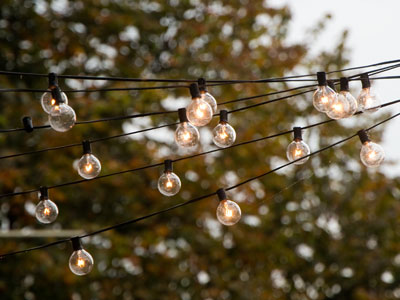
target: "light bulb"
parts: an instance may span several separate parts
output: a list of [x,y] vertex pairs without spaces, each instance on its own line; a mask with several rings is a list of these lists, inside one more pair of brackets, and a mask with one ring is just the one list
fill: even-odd
[[358,103],[358,109],[362,111],[363,112],[374,112],[378,110],[379,110],[381,104],[381,100],[380,96],[376,93],[374,89],[371,89],[371,86],[368,73],[366,73],[361,75],[362,89],[357,99]]
[[179,191],[181,187],[181,182],[179,178],[176,174],[172,172],[172,161],[170,160],[165,160],[164,165],[165,163],[165,169],[163,173],[160,177],[158,181],[158,189],[160,193],[166,196],[172,196],[176,195]]
[[379,167],[380,165],[383,161],[385,157],[385,153],[383,149],[380,145],[375,143],[370,140],[365,130],[360,130],[358,133],[360,140],[362,143],[362,145],[360,153],[360,158],[363,164],[368,167]]
[[185,148],[191,148],[197,145],[199,141],[200,137],[200,135],[196,127],[189,123],[186,114],[186,108],[182,108],[178,110],[179,114],[180,122],[181,122],[178,126],[175,132],[175,140],[178,145]]
[[199,91],[198,86],[196,83],[190,85],[190,90],[192,97],[192,101],[188,106],[186,111],[189,122],[198,127],[207,125],[211,120],[213,116],[213,111],[210,105],[205,101],[202,98]]
[[59,132],[64,132],[70,130],[75,124],[76,120],[76,116],[75,112],[71,107],[64,103],[60,103],[59,105],[54,105],[51,110],[49,116],[49,122],[51,127],[55,130]]
[[215,98],[211,95],[207,89],[206,82],[207,81],[203,78],[199,78],[198,81],[198,85],[202,99],[208,103],[212,109],[213,114],[215,114],[217,111],[217,102]]
[[[294,136],[294,140],[288,145],[286,155],[287,153],[287,157],[290,162],[300,159],[301,160],[299,160],[293,163],[297,165],[303,164],[308,161],[310,152],[311,152],[309,146],[302,140],[301,127],[295,127],[293,128]],[[302,159],[299,158],[305,157]],[[303,156],[308,156],[306,157]]]
[[344,97],[336,97],[336,98],[331,104],[330,109],[326,112],[327,116],[333,119],[341,119],[346,117],[349,116],[351,110],[350,109],[350,105],[346,98]]
[[92,154],[91,149],[90,142],[88,141],[83,141],[83,155],[80,159],[78,163],[78,171],[79,175],[85,179],[91,179],[97,177],[101,171],[101,164],[98,158]]
[[83,276],[81,275],[86,275],[91,272],[92,269],[94,264],[94,261],[90,253],[83,249],[79,238],[73,238],[72,241],[74,251],[70,257],[69,262],[69,267],[72,272],[76,275]]
[[325,72],[318,72],[317,75],[318,83],[318,87],[316,91],[314,92],[313,97],[313,104],[316,109],[321,112],[326,112],[331,108],[331,104],[335,101],[337,97],[337,93],[327,85],[326,74]]
[[217,209],[216,213],[218,221],[224,225],[229,226],[236,224],[240,219],[241,217],[241,210],[238,204],[231,200],[228,200],[226,196],[225,192],[223,189],[219,189],[217,192],[218,197],[220,201],[218,206]]
[[[42,95],[41,100],[41,105],[43,109],[46,113],[50,114],[51,110],[54,106],[56,103],[56,101],[52,95],[52,93],[50,92],[46,92]],[[68,99],[65,93],[63,92],[61,92],[61,96],[65,104],[68,104]]]
[[213,129],[212,133],[213,137],[212,137],[214,144],[218,146],[219,147],[223,148],[231,146],[235,141],[236,139],[236,133],[234,129],[231,125],[227,123],[228,118],[228,114],[226,110],[221,110],[220,113],[220,123]]
[[[347,102],[347,109],[345,112],[345,116],[342,118],[346,118],[351,116],[357,111],[358,105],[357,100],[353,97],[349,91],[349,82],[347,78],[345,77],[341,77],[340,80],[340,89],[341,89],[338,95],[338,102]],[[332,104],[337,106],[337,103]]]
[[55,221],[58,215],[58,208],[56,204],[48,198],[48,192],[46,187],[41,187],[40,190],[40,200],[41,200],[37,205],[35,211],[35,215],[37,220],[41,223],[47,224],[51,223]]

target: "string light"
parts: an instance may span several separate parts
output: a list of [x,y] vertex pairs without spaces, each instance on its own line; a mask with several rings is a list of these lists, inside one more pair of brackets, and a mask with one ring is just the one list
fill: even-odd
[[90,253],[83,249],[80,238],[76,237],[71,239],[73,250],[74,250],[69,260],[69,267],[72,272],[76,275],[81,276],[86,275],[91,272],[92,269],[94,264],[94,261]]
[[57,205],[52,201],[49,199],[48,195],[48,191],[47,187],[40,187],[40,201],[37,205],[35,210],[35,214],[36,218],[40,223],[47,224],[51,223],[55,221],[59,213]]
[[241,216],[241,210],[239,206],[236,202],[233,201],[228,199],[226,195],[225,190],[221,188],[217,190],[217,195],[219,200],[219,204],[217,208],[216,214],[218,221],[224,225],[229,226],[231,226],[235,224],[240,220]]
[[51,89],[52,96],[55,101],[50,111],[49,118],[49,122],[51,127],[56,131],[60,132],[64,132],[69,130],[75,125],[76,119],[76,115],[74,110],[66,103],[61,95],[61,91],[57,85]]
[[98,158],[92,154],[91,145],[90,141],[86,141],[88,140],[82,142],[83,150],[83,155],[78,162],[78,171],[79,175],[85,179],[91,179],[96,177],[100,174],[101,170],[101,164]]
[[358,103],[358,109],[364,112],[374,112],[380,109],[381,100],[380,96],[376,93],[374,89],[371,89],[371,84],[370,82],[368,73],[364,73],[366,74],[361,74],[362,89],[357,99]]
[[[44,111],[48,114],[50,114],[51,110],[54,106],[56,104],[56,100],[53,96],[52,89],[56,88],[58,85],[57,75],[54,73],[49,73],[48,77],[49,83],[48,87],[49,91],[44,93],[41,98],[41,105]],[[64,103],[68,104],[68,99],[65,93],[61,91],[61,96]]]
[[212,134],[213,135],[212,139],[215,145],[221,148],[225,148],[230,146],[235,142],[236,138],[236,133],[233,127],[229,124],[228,123],[228,111],[226,110],[221,110],[220,113],[220,121],[218,125],[213,129]]
[[187,118],[191,124],[199,127],[207,125],[211,120],[213,116],[213,111],[210,105],[206,101],[202,99],[197,83],[190,84],[190,91],[192,99],[191,103],[188,105],[186,113],[187,113]]
[[349,105],[349,109],[345,117],[345,118],[349,117],[353,115],[357,112],[358,107],[358,103],[354,96],[350,93],[349,88],[349,82],[348,78],[344,77],[340,77],[340,91],[338,95],[338,98],[344,99]]
[[[310,152],[311,152],[309,146],[303,141],[302,136],[302,128],[300,127],[295,127],[293,128],[294,136],[294,140],[288,145],[286,153],[289,161],[292,162],[294,161],[294,164],[299,165],[306,163],[308,161]],[[299,159],[303,157],[305,158],[301,159]]]
[[158,181],[158,189],[160,193],[166,196],[173,196],[177,194],[180,190],[181,186],[181,182],[179,177],[173,172],[173,169],[172,160],[165,160],[164,163],[165,168],[163,173],[160,177]]
[[175,132],[175,140],[178,145],[184,148],[190,148],[195,147],[198,143],[200,139],[200,135],[196,127],[192,125],[189,121],[187,117],[187,113],[185,108],[182,108],[178,110],[178,112],[179,118],[181,123],[177,126],[177,128]]
[[317,74],[318,86],[317,90],[314,92],[313,99],[313,104],[316,109],[321,112],[328,112],[331,108],[332,103],[337,99],[337,93],[328,86],[327,85],[326,73],[324,72],[318,72]]
[[341,90],[335,100],[331,103],[331,107],[327,112],[327,116],[333,119],[341,119],[346,118],[354,114],[357,110],[357,102],[351,94],[350,95],[349,88],[348,79],[343,77],[340,80],[340,86]]
[[204,78],[199,78],[198,80],[198,84],[202,100],[206,101],[211,107],[214,114],[217,113],[217,102],[215,98],[211,95],[207,89],[206,82]]
[[380,165],[383,161],[385,157],[385,153],[383,149],[380,145],[375,143],[370,140],[366,131],[364,130],[359,130],[358,135],[362,144],[361,150],[360,153],[360,158],[363,164],[367,167],[373,167],[371,168],[379,167]]

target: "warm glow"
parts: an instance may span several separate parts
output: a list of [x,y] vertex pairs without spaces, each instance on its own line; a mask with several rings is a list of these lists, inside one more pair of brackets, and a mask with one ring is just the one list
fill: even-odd
[[88,172],[92,171],[93,167],[92,164],[86,164],[85,167],[86,172]]
[[57,111],[61,110],[60,109],[60,108],[57,104],[55,107],[54,105],[54,110]]
[[294,155],[297,157],[302,155],[302,150],[298,149],[296,149]]
[[226,209],[226,216],[228,217],[232,217],[233,215],[233,214],[232,210],[228,209]]
[[166,184],[167,189],[168,188],[172,188],[173,186],[173,184],[169,179]]
[[199,107],[201,110],[205,110],[207,108],[207,104],[203,103],[202,104],[201,103]]
[[51,210],[50,209],[46,207],[43,212],[45,214],[43,215],[49,216],[51,212]]
[[56,102],[55,99],[51,99],[51,103],[52,107]]
[[228,138],[228,135],[225,131],[225,130],[221,132],[220,135],[221,138],[224,139]]
[[328,97],[327,96],[323,96],[321,99],[321,102],[324,104],[328,103]]
[[373,104],[373,100],[369,97],[367,97],[365,101],[366,106],[369,107]]
[[371,159],[375,158],[376,154],[376,152],[375,151],[371,151],[368,155],[369,158]]
[[204,112],[200,109],[196,110],[196,116],[200,118],[202,118],[204,116]]
[[183,133],[183,138],[186,142],[187,141],[191,138],[191,133],[187,131]]
[[77,261],[77,266],[81,268],[83,268],[85,265],[85,261],[81,258],[80,257]]
[[332,107],[334,110],[339,112],[343,110],[343,108],[342,104],[336,104],[332,105]]

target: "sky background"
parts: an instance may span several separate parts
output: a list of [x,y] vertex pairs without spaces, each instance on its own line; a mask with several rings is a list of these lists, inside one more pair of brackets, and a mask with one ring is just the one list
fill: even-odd
[[[343,30],[349,30],[347,45],[350,49],[350,66],[360,66],[400,58],[400,43],[397,32],[400,27],[400,18],[398,14],[400,7],[400,1],[388,0],[354,0],[350,1],[338,0],[332,1],[310,0],[268,0],[268,4],[277,7],[288,4],[294,17],[291,23],[289,41],[300,41],[304,36],[304,32],[315,25],[322,17],[328,13],[332,15],[320,39],[316,41],[313,48],[315,52],[333,47],[339,42]],[[386,161],[399,159],[400,140],[397,132],[400,127],[400,118],[389,122],[386,128],[382,144],[386,153]],[[374,86],[382,97],[382,102],[388,102],[400,98],[399,86],[399,79],[375,81]],[[400,176],[400,162],[393,166],[385,164],[381,167],[388,176]],[[387,75],[400,75],[400,69],[383,73]],[[391,109],[394,114],[400,111],[400,105],[394,105]]]

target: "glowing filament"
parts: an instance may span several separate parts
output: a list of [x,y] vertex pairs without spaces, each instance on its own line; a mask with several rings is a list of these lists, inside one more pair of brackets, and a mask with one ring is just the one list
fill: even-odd
[[169,179],[166,184],[166,187],[170,189],[171,188],[173,187],[173,184]]
[[374,159],[376,155],[376,152],[375,151],[371,151],[368,155],[368,156],[370,159]]
[[55,107],[54,105],[54,110],[57,111],[61,110],[60,109],[60,108],[57,104]]
[[190,139],[191,137],[191,133],[187,131],[183,134],[183,139],[186,141]]
[[298,157],[302,155],[302,150],[298,149],[296,149],[294,154],[297,158]]
[[81,268],[83,268],[85,265],[85,261],[81,258],[80,257],[77,261],[77,266]]
[[224,139],[228,138],[228,135],[225,131],[225,130],[221,132],[220,135],[221,138]]
[[92,171],[93,167],[92,168],[92,164],[86,164],[85,167],[86,172],[88,172]]
[[51,104],[52,106],[55,105],[56,102],[55,99],[51,99]]
[[202,110],[198,109],[197,111],[196,109],[196,113],[197,117],[202,118],[204,116],[204,112]]
[[50,209],[46,207],[43,212],[44,215],[49,216],[51,212],[51,210]]
[[321,99],[321,102],[324,104],[328,103],[328,97],[327,96],[323,96]]
[[343,106],[340,104],[334,104],[332,107],[334,110],[339,112],[343,110]]

